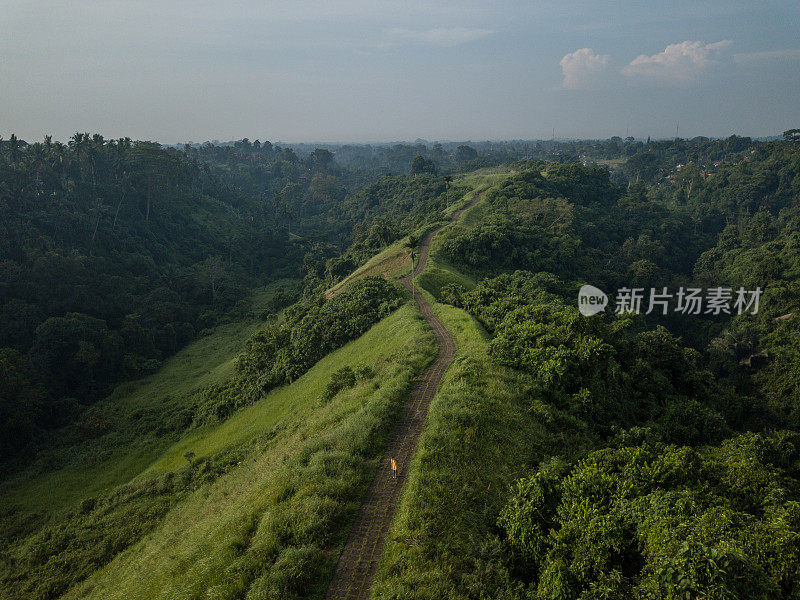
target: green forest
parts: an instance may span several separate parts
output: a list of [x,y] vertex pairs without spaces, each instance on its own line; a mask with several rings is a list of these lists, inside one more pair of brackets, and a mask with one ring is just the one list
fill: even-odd
[[[417,386],[441,350],[441,334],[417,302],[422,298],[455,347],[421,426],[412,462],[400,465],[402,489],[369,591],[371,599],[642,600],[800,599],[800,136],[792,129],[780,139],[723,138],[457,143],[291,145],[256,141],[175,146],[77,133],[67,142],[0,141],[0,598],[199,598],[324,599],[369,489]],[[577,295],[584,284],[606,292],[611,303],[600,315],[582,315]],[[642,311],[614,311],[624,289],[642,290]],[[706,303],[699,310],[680,310],[684,290],[703,291]],[[737,290],[757,293],[759,303],[737,311]],[[709,292],[728,293],[714,309]],[[669,299],[652,311],[652,293]]]

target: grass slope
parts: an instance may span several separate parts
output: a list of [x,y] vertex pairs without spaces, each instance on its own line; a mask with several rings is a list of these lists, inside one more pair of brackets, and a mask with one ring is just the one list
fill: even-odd
[[[340,282],[331,287],[326,293],[329,297],[337,293],[354,281],[366,276],[383,276],[389,279],[399,279],[407,275],[411,270],[410,250],[407,246],[409,235],[390,245],[382,251],[375,255]],[[450,205],[443,212],[444,216],[450,218],[452,214],[471,202],[476,191],[482,191],[491,186],[492,182],[502,178],[500,174],[489,174],[482,173],[471,175],[458,179],[456,183],[460,184],[467,183],[472,189],[458,201]],[[441,223],[431,223],[415,232],[416,237],[420,238],[429,231],[441,225]],[[463,222],[470,213],[474,212],[474,208],[460,218]]]
[[[417,376],[437,352],[431,333],[414,308],[407,304],[355,341],[326,357],[292,385],[281,387],[222,423],[184,433],[159,424],[180,418],[182,401],[203,385],[221,382],[231,375],[236,354],[261,323],[253,318],[221,326],[172,357],[159,372],[143,380],[122,385],[98,408],[109,429],[97,438],[53,452],[22,477],[3,486],[4,500],[20,509],[10,529],[26,529],[25,519],[38,519],[46,526],[29,539],[11,532],[9,549],[26,580],[7,573],[15,588],[0,589],[0,597],[55,598],[68,589],[67,598],[320,598],[391,427]],[[376,590],[419,589],[437,596],[456,588],[448,575],[457,561],[459,571],[476,558],[470,543],[492,526],[499,493],[516,474],[506,467],[519,464],[519,454],[532,433],[513,428],[523,408],[515,404],[514,385],[486,359],[486,337],[475,320],[455,308],[436,305],[435,310],[457,338],[459,353],[431,409],[431,417],[417,456]],[[398,278],[410,270],[403,239],[361,267],[339,286],[374,271]],[[475,283],[438,258],[434,241],[428,267],[418,281],[433,292],[454,281],[471,288]],[[326,403],[320,397],[334,372],[345,367],[370,366],[375,373]],[[35,562],[38,548],[65,548],[55,562]],[[484,189],[503,176],[495,173],[470,177],[475,189]],[[266,289],[252,301],[257,315],[273,292]],[[481,204],[462,215],[462,223],[472,224],[481,214]],[[430,563],[431,544],[445,552],[437,564]],[[469,194],[452,211],[473,199]],[[139,429],[124,430],[133,421]]]
[[[162,427],[171,415],[185,406],[190,395],[203,386],[222,382],[232,375],[235,360],[246,342],[264,323],[258,319],[249,317],[216,327],[168,358],[157,372],[141,379],[120,384],[107,399],[98,403],[91,412],[101,421],[101,435],[75,443],[70,431],[57,432],[54,447],[42,452],[30,468],[2,483],[3,502],[22,511],[47,515],[131,480],[148,467],[164,450],[174,443],[178,434]],[[292,280],[282,280],[255,291],[250,300],[252,313],[259,314],[264,311],[275,294],[294,284]]]
[[[443,258],[439,251],[445,235],[437,235],[431,242],[426,268],[416,279],[417,285],[431,294],[435,300],[439,300],[442,287],[451,284],[459,284],[469,291],[477,284],[475,280],[471,277],[462,273]],[[449,226],[448,231],[471,226],[478,222],[483,214],[485,201],[481,200],[476,205],[465,211],[457,222]],[[482,185],[477,188],[482,190],[486,188]],[[468,194],[469,200],[473,197],[472,193]]]
[[330,297],[343,289],[351,283],[367,276],[383,276],[389,279],[398,279],[408,274],[411,270],[410,251],[406,246],[408,240],[407,236],[392,244],[379,253],[375,255],[340,282],[329,289],[326,295]]
[[[160,525],[65,597],[72,598],[282,598],[321,597],[362,495],[370,479],[393,422],[415,379],[436,352],[431,333],[409,305],[405,305],[358,339],[326,357],[293,384],[279,389],[220,425],[200,432],[168,449],[150,468],[150,474],[168,471],[185,462],[182,454],[190,449],[199,457],[237,446],[244,449],[231,469],[210,483],[200,485],[168,513]],[[324,404],[319,397],[332,374],[343,366],[371,366],[376,374]]]
[[[488,336],[480,324],[463,310],[436,303],[434,297],[442,285],[455,282],[470,287],[475,283],[437,256],[437,243],[433,241],[427,269],[416,280],[432,302],[435,313],[453,335],[457,345],[456,356],[431,406],[426,426],[411,467],[398,514],[387,542],[371,596],[376,599],[490,598],[510,580],[497,556],[501,553],[499,539],[495,535],[497,515],[507,500],[508,486],[525,472],[525,464],[537,464],[552,448],[565,442],[549,431],[546,424],[531,418],[529,405],[524,401],[519,376],[491,363],[487,354]],[[475,223],[482,215],[480,202],[456,226]]]

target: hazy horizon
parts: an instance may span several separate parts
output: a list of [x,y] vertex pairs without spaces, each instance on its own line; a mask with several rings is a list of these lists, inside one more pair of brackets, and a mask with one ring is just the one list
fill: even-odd
[[24,3],[2,2],[7,25],[0,33],[0,135],[37,141],[46,133],[64,141],[78,130],[171,144],[249,138],[290,143],[386,143],[417,139],[462,141],[551,139],[553,128],[557,139],[606,139],[614,135],[661,138],[683,137],[774,136],[799,124],[800,48],[793,25],[800,20],[800,4],[784,2],[678,2],[670,5],[621,7],[611,2],[572,2],[556,6],[518,2],[394,3],[359,0],[302,3],[241,1],[221,8],[210,3],[109,2],[102,5],[34,0]]
[[[250,136],[245,136],[241,138],[221,140],[217,139],[167,141],[126,135],[116,136],[109,136],[96,131],[77,131],[70,135],[62,137],[50,136],[53,142],[68,143],[75,133],[101,134],[106,140],[127,139],[136,141],[157,143],[165,147],[188,145],[200,145],[208,143],[215,145],[230,145],[245,139],[251,142],[269,142],[275,146],[371,146],[380,146],[427,144],[478,144],[530,143],[551,142],[559,143],[604,141],[616,136],[624,139],[627,136],[615,134],[606,138],[584,137],[564,138],[492,139],[429,139],[365,140],[361,141],[345,140],[275,140]],[[681,132],[680,139],[689,140],[702,137],[713,140],[725,139],[733,135],[759,140],[782,139],[781,133],[766,135],[749,135],[733,132],[727,136],[685,135]],[[676,138],[672,136],[636,136],[635,141],[644,141],[649,137],[651,141],[670,141]],[[35,138],[26,138],[12,131],[17,138],[27,143],[41,142],[48,133]],[[9,139],[3,135],[0,139]]]

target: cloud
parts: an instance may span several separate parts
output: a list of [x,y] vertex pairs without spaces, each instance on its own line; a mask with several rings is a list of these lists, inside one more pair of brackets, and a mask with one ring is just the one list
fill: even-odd
[[622,74],[629,77],[638,77],[669,84],[684,84],[694,82],[706,68],[716,63],[716,58],[722,55],[732,42],[728,39],[709,44],[696,41],[688,41],[668,45],[663,52],[648,56],[643,54],[637,57],[621,70]]
[[485,37],[494,33],[493,30],[473,28],[434,28],[426,30],[412,30],[395,28],[388,31],[388,35],[395,40],[419,43],[438,46],[449,47],[455,46],[470,42]]
[[603,55],[595,54],[591,48],[582,48],[566,55],[560,60],[560,65],[562,69],[563,76],[562,89],[578,89],[588,87],[597,80],[597,75],[605,69],[609,60],[609,55]]
[[733,55],[733,59],[736,64],[743,65],[752,65],[770,61],[777,61],[796,60],[800,59],[800,48],[785,49],[770,51],[765,51],[746,53],[738,53]]

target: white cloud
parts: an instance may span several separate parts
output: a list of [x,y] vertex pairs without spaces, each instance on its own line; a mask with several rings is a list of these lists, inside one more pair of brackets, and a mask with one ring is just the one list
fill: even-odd
[[426,30],[412,30],[395,28],[388,31],[388,35],[395,40],[400,41],[406,41],[446,47],[451,47],[470,42],[490,35],[495,32],[487,29],[469,28],[434,28]]
[[605,69],[609,60],[609,55],[603,55],[595,54],[591,48],[582,48],[566,55],[561,59],[560,64],[563,75],[562,89],[576,89],[588,87],[597,81],[597,75]]
[[621,70],[622,75],[632,77],[640,77],[664,83],[679,84],[685,84],[695,81],[706,68],[716,63],[716,58],[720,57],[731,44],[731,40],[723,40],[718,42],[707,44],[696,41],[688,41],[668,45],[663,52],[648,56],[643,54],[637,57]]

